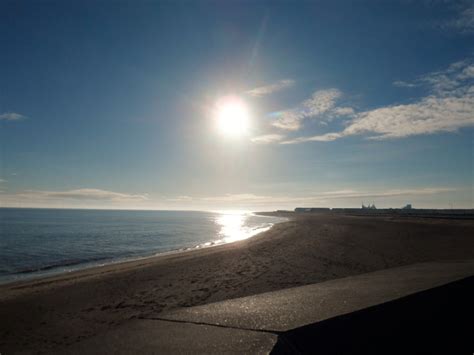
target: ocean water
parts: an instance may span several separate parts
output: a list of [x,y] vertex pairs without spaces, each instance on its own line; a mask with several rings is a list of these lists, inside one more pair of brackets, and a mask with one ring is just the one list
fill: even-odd
[[273,224],[285,220],[281,218],[261,216],[243,212],[150,211],[95,210],[47,209],[26,209],[0,208],[0,283],[61,273],[101,265],[149,256],[167,252],[206,247],[235,241],[251,237],[270,228]]

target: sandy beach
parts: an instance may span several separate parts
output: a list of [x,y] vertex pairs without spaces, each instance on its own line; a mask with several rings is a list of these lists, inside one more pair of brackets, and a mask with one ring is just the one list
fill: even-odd
[[0,352],[6,354],[21,352],[39,353],[53,351],[62,351],[63,347],[108,330],[132,319],[155,315],[165,311],[319,282],[417,262],[443,260],[474,259],[474,221],[424,218],[351,216],[329,214],[289,215],[289,221],[278,224],[266,232],[244,241],[203,249],[95,268],[44,279],[0,286]]

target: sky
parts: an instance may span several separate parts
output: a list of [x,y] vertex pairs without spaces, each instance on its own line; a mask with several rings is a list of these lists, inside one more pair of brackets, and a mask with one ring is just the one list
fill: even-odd
[[[185,1],[0,1],[0,207],[25,207],[220,210],[266,210],[302,207],[356,207],[373,202],[378,207],[401,207],[408,203],[419,208],[474,208],[473,167],[474,99],[474,2],[468,1]],[[216,125],[216,107],[229,96],[240,101],[248,116],[248,128],[239,135],[223,134]]]

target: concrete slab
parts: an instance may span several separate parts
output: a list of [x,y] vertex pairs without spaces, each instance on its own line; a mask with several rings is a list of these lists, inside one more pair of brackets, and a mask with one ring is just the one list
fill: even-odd
[[474,261],[422,263],[333,280],[321,283],[262,294],[179,310],[159,315],[159,319],[175,320],[210,324],[229,327],[281,332],[386,302],[470,276],[474,274]]
[[409,354],[472,354],[473,346],[472,327],[469,326],[474,316],[474,275],[466,278],[377,305],[290,330],[279,334],[278,342],[270,352],[274,355],[288,353],[288,343],[299,354],[354,354],[373,355],[386,354],[390,355]]
[[[105,354],[232,353],[319,353],[350,352],[357,347],[361,353],[386,353],[391,349],[401,354],[404,347],[418,339],[418,348],[422,353],[430,343],[435,351],[439,345],[432,338],[444,339],[447,351],[457,344],[464,350],[468,337],[460,324],[455,328],[457,315],[465,313],[469,320],[472,313],[470,302],[471,293],[464,291],[472,286],[474,271],[474,261],[417,264],[273,292],[160,314],[153,319],[139,319],[131,321],[107,332],[82,341],[66,348],[58,349],[58,353],[79,354]],[[445,302],[451,302],[452,296],[455,304],[447,308]],[[377,343],[373,336],[384,340]],[[426,331],[420,333],[419,326]],[[447,284],[442,288],[432,289]]]
[[109,332],[90,338],[66,348],[60,349],[57,353],[78,354],[168,354],[191,353],[237,353],[268,354],[277,342],[277,335],[269,333],[224,328],[220,327],[163,321],[151,320],[134,320]]

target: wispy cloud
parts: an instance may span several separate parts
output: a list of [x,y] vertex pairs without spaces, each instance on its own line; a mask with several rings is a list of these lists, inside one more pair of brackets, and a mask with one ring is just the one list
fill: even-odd
[[386,205],[403,203],[408,198],[410,202],[423,201],[424,196],[432,196],[440,194],[459,192],[457,188],[433,186],[435,187],[374,190],[360,190],[348,188],[332,191],[324,191],[312,193],[302,193],[294,195],[263,195],[251,193],[233,193],[211,196],[200,196],[182,195],[159,200],[150,199],[147,194],[129,194],[97,189],[82,189],[62,191],[30,190],[17,193],[4,193],[0,191],[0,206],[21,207],[55,207],[106,208],[175,208],[198,209],[202,210],[219,208],[246,209],[273,208],[293,208],[297,206],[338,206],[357,205],[365,199],[371,199],[382,202]]
[[185,195],[179,195],[181,196],[171,197],[173,198],[168,198],[167,201],[174,202],[187,202],[192,201],[193,198],[189,196]]
[[252,138],[251,141],[255,143],[267,144],[270,143],[278,142],[285,138],[283,137],[285,136],[278,134],[266,134],[268,135],[263,135]]
[[233,202],[252,201],[256,201],[264,199],[268,199],[270,197],[265,196],[261,196],[249,193],[243,193],[241,194],[228,194],[221,196],[209,197],[205,197],[201,198],[201,200],[209,202]]
[[308,142],[314,141],[325,142],[333,141],[344,136],[342,135],[344,134],[335,132],[333,133],[326,133],[326,134],[307,137],[299,137],[282,141],[281,144],[292,144]]
[[400,80],[398,80],[393,82],[393,85],[399,87],[403,87],[412,88],[417,86],[417,85],[413,83],[407,82]]
[[350,117],[348,116],[353,116],[355,113],[354,109],[351,107],[337,107],[332,110],[332,114],[335,116],[345,116]]
[[284,79],[272,84],[255,88],[250,90],[246,91],[246,95],[247,94],[254,97],[260,97],[268,95],[291,87],[295,84],[295,81],[291,79]]
[[413,104],[391,106],[360,113],[343,131],[308,137],[301,137],[284,141],[285,144],[299,143],[313,141],[332,141],[347,136],[367,133],[370,139],[378,140],[392,138],[399,138],[417,135],[430,134],[442,132],[454,132],[461,128],[474,125],[474,91],[462,97],[450,97],[442,98],[431,96]]
[[[225,205],[246,206],[274,206],[291,205],[295,206],[300,205],[319,205],[324,204],[331,205],[331,201],[344,200],[358,200],[366,198],[375,199],[381,198],[386,199],[399,197],[414,198],[418,196],[428,196],[457,191],[457,188],[445,187],[429,187],[425,188],[391,189],[375,191],[361,191],[353,189],[347,189],[332,191],[321,192],[316,194],[300,196],[276,196],[260,195],[251,193],[229,194],[216,196],[200,197],[194,197],[186,196],[185,202],[197,207],[201,204]],[[181,201],[179,197],[170,200],[177,201]]]
[[328,199],[349,199],[358,198],[356,199],[365,198],[379,198],[388,197],[407,196],[405,197],[416,196],[433,195],[448,192],[452,192],[457,190],[455,188],[445,187],[432,187],[428,188],[408,189],[390,189],[381,191],[367,192],[362,191],[350,190],[331,191],[322,193],[321,196]]
[[333,89],[319,90],[313,93],[312,97],[300,103],[296,108],[273,113],[272,116],[278,118],[271,124],[280,129],[291,131],[299,130],[302,126],[305,119],[312,118],[319,118],[322,122],[326,122],[338,116],[349,116],[353,114],[353,109],[349,107],[336,107],[336,101],[342,96],[342,92],[337,89],[331,88]]
[[412,81],[396,81],[392,84],[399,87],[427,87],[431,92],[433,94],[440,96],[452,95],[457,93],[456,90],[460,90],[462,91],[470,84],[469,80],[474,79],[474,63],[470,60],[463,60],[461,61],[455,62],[450,65],[446,69],[422,75]]
[[372,133],[370,138],[374,139],[397,138],[406,137],[414,135],[431,134],[441,132],[453,132],[463,127],[474,125],[474,92],[472,92],[460,97],[449,97],[441,98],[432,96],[425,98],[418,102],[413,104],[392,106],[361,113],[358,118],[342,132],[342,136],[366,133]]
[[474,4],[470,1],[467,6],[463,8],[459,13],[458,17],[452,20],[447,23],[447,27],[453,28],[463,33],[474,33]]
[[9,121],[15,121],[19,120],[24,119],[27,117],[18,113],[12,112],[6,112],[2,114],[0,114],[0,120]]
[[79,189],[63,191],[52,191],[34,190],[30,190],[17,194],[20,197],[28,199],[61,199],[86,200],[117,201],[137,201],[148,200],[148,196],[144,194],[129,194],[91,188],[82,188],[84,189]]
[[353,135],[368,134],[368,139],[380,139],[398,138],[443,132],[454,132],[461,128],[474,125],[474,65],[469,61],[455,62],[445,70],[427,74],[408,84],[415,86],[425,86],[430,90],[430,94],[412,103],[387,106],[357,113],[342,131],[307,137],[299,137],[282,141],[283,144],[292,144],[313,141],[333,141],[339,138]]

